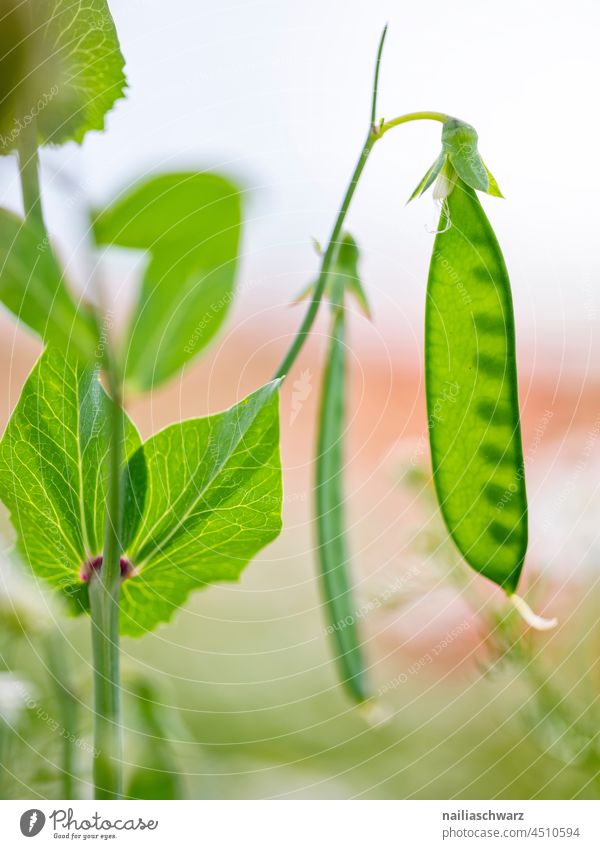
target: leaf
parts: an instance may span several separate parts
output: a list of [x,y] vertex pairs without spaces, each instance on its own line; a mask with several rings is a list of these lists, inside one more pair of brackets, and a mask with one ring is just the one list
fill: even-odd
[[[94,371],[76,366],[55,349],[49,348],[40,357],[26,383],[0,444],[0,498],[8,508],[17,534],[17,548],[35,574],[59,590],[79,611],[87,605],[87,585],[80,578],[80,571],[86,562],[102,553],[105,521],[107,484],[105,472],[105,459],[108,448],[108,423],[111,401],[102,388]],[[140,447],[140,440],[134,425],[126,417],[124,457],[128,458]],[[131,539],[142,511],[129,510],[126,521],[125,536]],[[137,477],[134,485],[139,498],[143,497],[142,488]]]
[[[279,450],[278,381],[273,381],[224,413],[201,419],[193,419],[164,429],[142,446],[134,425],[125,417],[124,471],[123,551],[134,568],[121,587],[121,630],[136,636],[169,619],[193,589],[221,580],[236,580],[249,560],[280,532],[282,492]],[[89,598],[82,568],[102,553],[106,507],[106,472],[111,402],[92,370],[76,367],[53,349],[47,349],[30,375],[0,444],[0,497],[10,511],[20,553],[36,575],[62,591],[76,613],[89,608]]]
[[454,119],[445,122],[443,126],[442,137],[443,148],[461,180],[472,188],[486,192],[488,189],[488,180],[487,171],[478,151],[478,135],[474,127],[464,122]]
[[486,166],[485,167],[488,179],[488,187],[487,192],[491,195],[497,197],[503,198],[503,194],[499,188],[498,184],[494,177]]
[[137,732],[129,735],[128,747],[129,753],[133,744],[134,755],[127,784],[126,797],[130,799],[182,799],[184,790],[175,748],[171,741],[181,736],[181,732],[171,720],[170,712],[165,711],[164,695],[160,693],[150,678],[137,678],[127,684],[127,690],[134,709],[131,727]]
[[[35,120],[40,143],[62,144],[69,141],[81,142],[89,130],[103,130],[106,114],[123,94],[126,83],[123,71],[124,64],[115,27],[106,0],[1,0],[0,6],[10,34],[3,42],[4,49],[10,48],[3,63],[10,71],[9,79],[19,84],[2,98],[0,106],[0,125],[2,129],[0,152],[7,153],[16,147],[22,131]],[[20,35],[22,39],[9,44]]]
[[18,134],[14,124],[15,117],[18,113],[19,89],[27,72],[27,44],[28,30],[27,21],[17,0],[0,0],[0,19],[3,23],[0,27],[0,153],[8,152]]
[[240,197],[235,185],[217,174],[187,172],[162,175],[140,183],[111,206],[96,215],[93,225],[97,243],[147,251],[150,257],[136,311],[132,319],[125,354],[125,373],[130,386],[145,391],[169,378],[204,348],[213,337],[222,323],[233,298],[241,224]]
[[168,620],[193,590],[217,581],[237,580],[243,569],[257,552],[278,536],[281,529],[282,488],[279,449],[278,380],[264,386],[225,412],[205,418],[189,420],[166,428],[144,443],[143,450],[147,467],[148,485],[143,519],[135,537],[125,552],[138,574],[122,584],[121,605],[121,631],[135,637]]
[[63,276],[44,231],[33,224],[5,210],[0,210],[0,300],[19,319],[35,331],[46,343],[54,345],[83,360],[92,360],[98,340],[98,330],[92,313],[84,307],[76,305],[65,285]]
[[431,186],[439,174],[446,160],[446,154],[444,150],[442,152],[433,164],[428,170],[409,198],[408,203],[420,196]]

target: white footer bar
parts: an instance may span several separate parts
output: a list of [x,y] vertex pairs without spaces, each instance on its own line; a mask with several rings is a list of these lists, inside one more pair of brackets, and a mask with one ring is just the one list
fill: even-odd
[[178,801],[68,802],[31,800],[0,802],[0,847],[87,845],[113,845],[121,847],[164,847],[170,849],[189,847],[209,847],[213,849],[339,849],[374,849],[456,847],[503,847],[507,849],[542,847],[568,849],[600,849],[600,801],[517,801],[503,802],[477,801],[461,802],[433,801]]

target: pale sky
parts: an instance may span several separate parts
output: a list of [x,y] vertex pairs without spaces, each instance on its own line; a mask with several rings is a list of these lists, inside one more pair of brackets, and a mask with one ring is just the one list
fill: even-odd
[[[249,190],[242,273],[253,298],[290,300],[314,273],[317,263],[310,237],[325,240],[367,128],[374,56],[381,27],[390,22],[382,69],[379,114],[387,118],[416,109],[437,109],[470,121],[479,131],[481,152],[507,198],[483,200],[503,248],[513,283],[520,346],[557,357],[587,357],[600,315],[600,264],[597,229],[600,177],[597,169],[600,126],[598,103],[600,6],[592,0],[570,2],[431,0],[427,3],[345,0],[281,0],[208,2],[193,0],[112,0],[111,5],[126,58],[130,90],[108,118],[108,133],[89,136],[80,154],[74,147],[44,157],[46,184],[55,183],[56,168],[72,173],[92,200],[102,202],[137,176],[153,171],[182,167],[214,168],[236,176]],[[363,252],[362,271],[382,332],[393,334],[399,314],[420,325],[436,214],[430,195],[405,209],[405,201],[440,149],[440,125],[429,122],[397,129],[376,146],[351,212],[348,224]],[[13,164],[2,163],[5,196],[10,195]]]

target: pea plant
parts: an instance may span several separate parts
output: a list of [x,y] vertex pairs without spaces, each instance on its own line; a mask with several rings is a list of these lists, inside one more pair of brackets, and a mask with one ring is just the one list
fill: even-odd
[[[343,491],[347,295],[352,294],[367,313],[369,307],[358,273],[359,247],[343,225],[372,148],[393,128],[415,120],[433,120],[442,123],[442,152],[412,196],[420,195],[433,184],[442,208],[428,283],[425,355],[432,458],[437,496],[448,530],[467,563],[501,587],[534,626],[548,627],[515,593],[527,548],[527,512],[517,393],[514,322],[509,281],[500,248],[475,192],[501,193],[477,151],[477,134],[470,125],[439,112],[415,112],[386,121],[377,118],[377,89],[385,29],[378,50],[371,108],[365,140],[322,256],[318,278],[304,294],[309,298],[304,320],[271,381],[226,411],[172,424],[143,442],[123,403],[130,393],[147,393],[173,377],[200,354],[221,327],[234,294],[242,219],[240,192],[228,178],[208,172],[167,173],[144,179],[92,214],[89,227],[99,251],[116,247],[143,251],[147,258],[137,302],[121,341],[114,338],[101,287],[87,286],[88,301],[73,295],[46,230],[38,173],[38,146],[82,141],[88,132],[104,130],[105,115],[125,92],[124,64],[114,23],[105,0],[2,0],[3,46],[0,126],[2,154],[17,154],[25,217],[0,209],[0,301],[43,340],[44,349],[23,389],[0,444],[0,496],[10,513],[22,562],[61,596],[70,613],[90,616],[94,685],[94,782],[96,798],[119,798],[123,794],[119,636],[138,637],[169,621],[193,591],[219,581],[237,580],[245,567],[281,531],[282,479],[279,446],[279,393],[311,330],[324,296],[331,305],[331,331],[322,384],[315,469],[315,518],[321,582],[341,680],[357,703],[370,699],[360,638],[355,625]],[[454,402],[438,420],[430,413],[450,386]]]

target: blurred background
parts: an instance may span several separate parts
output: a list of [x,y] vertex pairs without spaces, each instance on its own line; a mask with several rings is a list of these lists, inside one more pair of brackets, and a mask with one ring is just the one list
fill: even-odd
[[[249,566],[240,583],[196,594],[169,626],[123,646],[129,795],[142,797],[251,798],[597,798],[600,785],[598,626],[600,546],[600,264],[597,257],[598,31],[600,12],[593,1],[546,2],[396,4],[388,1],[225,2],[111,0],[126,62],[129,92],[108,117],[107,133],[41,156],[47,216],[72,285],[83,289],[96,262],[87,242],[87,213],[145,174],[185,167],[213,169],[234,177],[244,192],[245,226],[238,296],[225,327],[204,357],[160,391],[127,405],[144,438],[175,419],[221,410],[269,378],[301,320],[303,308],[289,306],[319,267],[311,237],[325,241],[368,125],[374,57],[382,25],[390,25],[382,69],[379,114],[386,118],[417,109],[444,110],[476,125],[484,158],[507,199],[483,198],[511,272],[515,305],[531,540],[523,588],[536,609],[560,617],[557,631],[533,635],[510,615],[499,591],[463,568],[446,537],[431,491],[422,365],[425,282],[438,213],[429,195],[405,208],[406,199],[439,151],[439,124],[412,124],[391,133],[376,146],[347,222],[361,249],[361,272],[373,309],[372,323],[356,312],[351,323],[352,388],[348,413],[347,478],[357,609],[378,706],[368,715],[352,706],[336,683],[314,570],[311,493],[315,409],[328,323],[320,323],[284,391],[281,407],[285,477],[285,531]],[[86,779],[69,786],[69,763],[85,776],[92,759],[89,623],[65,619],[49,597],[5,555],[0,574],[0,763],[0,797],[90,795]],[[4,425],[40,348],[4,314],[0,318],[0,414]],[[135,299],[141,257],[113,251],[101,259],[100,275],[122,315]],[[16,162],[0,160],[0,203],[19,208]]]

